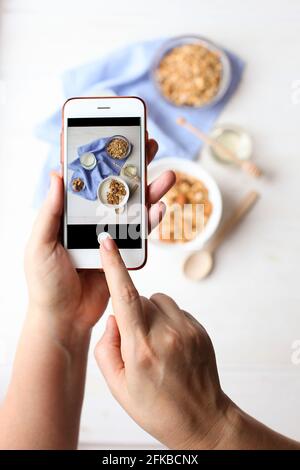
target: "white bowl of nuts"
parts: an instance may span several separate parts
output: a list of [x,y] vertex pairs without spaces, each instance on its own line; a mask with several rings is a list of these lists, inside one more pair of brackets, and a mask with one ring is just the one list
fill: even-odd
[[231,70],[230,61],[226,53],[219,47],[210,41],[204,38],[192,35],[174,38],[167,41],[159,50],[153,64],[152,73],[154,81],[161,95],[171,104],[178,107],[189,107],[200,108],[214,105],[224,96],[230,86],[231,78]]
[[113,209],[119,209],[127,204],[130,192],[127,183],[121,178],[117,176],[109,176],[100,182],[97,193],[99,201],[107,207]]
[[150,239],[154,242],[169,249],[197,250],[203,246],[215,233],[219,225],[222,214],[222,200],[221,193],[217,184],[210,174],[204,170],[200,163],[174,157],[168,157],[152,162],[148,168],[148,181],[150,182],[155,179],[163,172],[167,170],[173,170],[176,175],[176,183],[163,198],[166,208],[165,216],[160,224],[151,234]]

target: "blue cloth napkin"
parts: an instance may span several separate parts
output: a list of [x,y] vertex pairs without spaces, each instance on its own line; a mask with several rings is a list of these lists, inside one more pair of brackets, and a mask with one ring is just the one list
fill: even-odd
[[[102,58],[92,63],[83,65],[67,72],[63,76],[63,87],[66,98],[74,96],[101,95],[102,90],[110,90],[112,94],[121,95],[133,95],[140,96],[146,102],[148,114],[148,127],[149,135],[155,138],[159,143],[159,150],[158,157],[173,156],[192,159],[196,157],[201,147],[201,142],[194,136],[178,126],[175,121],[179,114],[189,120],[192,124],[197,125],[206,132],[210,130],[216,119],[234,92],[241,78],[244,62],[231,52],[227,51],[231,64],[232,74],[232,81],[228,91],[221,101],[212,107],[203,109],[178,108],[163,100],[151,78],[151,66],[158,49],[166,39],[157,39],[133,44],[110,53],[107,57]],[[37,130],[38,137],[45,140],[51,144],[50,154],[45,166],[35,200],[36,205],[44,197],[48,184],[50,170],[59,166],[59,133],[61,125],[61,110],[59,109],[53,116],[39,126]]]
[[[69,169],[74,171],[68,187],[70,191],[77,195],[78,195],[90,200],[97,200],[97,190],[100,182],[105,178],[111,175],[119,175],[122,168],[128,157],[116,162],[112,160],[112,158],[107,155],[105,148],[106,144],[111,137],[107,137],[105,138],[97,139],[87,144],[81,146],[77,148],[78,158],[72,161],[68,166]],[[87,170],[83,168],[80,162],[80,156],[88,151],[95,155],[97,162],[96,166],[91,170]],[[84,181],[85,185],[84,189],[79,192],[74,191],[72,187],[72,180],[78,177]]]

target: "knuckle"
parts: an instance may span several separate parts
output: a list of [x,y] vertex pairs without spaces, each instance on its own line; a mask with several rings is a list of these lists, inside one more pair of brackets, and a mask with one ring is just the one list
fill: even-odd
[[157,301],[164,299],[167,297],[165,294],[157,292],[157,293],[152,294],[150,298],[150,300]]
[[201,338],[203,334],[201,330],[195,325],[190,323],[188,330],[188,338],[190,342],[198,344],[201,340]]
[[142,295],[139,296],[142,306],[146,308],[149,304],[150,302],[148,298]]
[[120,291],[120,300],[127,304],[130,304],[135,301],[139,298],[139,295],[137,290],[134,285],[130,283],[127,283],[123,285]]
[[176,330],[172,328],[169,328],[165,336],[165,346],[167,350],[171,352],[180,351],[184,348],[183,340],[182,336],[179,331]]
[[153,350],[148,343],[144,342],[138,346],[137,347],[135,353],[135,363],[137,368],[143,369],[147,369],[149,370],[153,365],[155,359],[155,355]]
[[186,343],[188,348],[195,352],[197,351],[202,353],[207,350],[211,349],[211,342],[209,337],[205,329],[200,325],[194,324],[190,324],[186,329]]
[[204,336],[206,335],[206,332],[202,325],[189,313],[185,311],[182,312],[185,314],[184,328],[186,341],[192,343],[198,343],[202,341]]

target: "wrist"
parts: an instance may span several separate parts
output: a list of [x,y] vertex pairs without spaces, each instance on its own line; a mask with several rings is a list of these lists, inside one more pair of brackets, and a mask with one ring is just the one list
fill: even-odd
[[201,434],[197,437],[195,433],[193,438],[186,442],[177,449],[202,450],[259,450],[273,450],[277,449],[286,450],[299,450],[299,443],[284,436],[270,429],[243,411],[228,398],[224,394],[226,404],[221,413],[215,420],[213,425],[209,426],[208,431],[205,435]]
[[224,404],[221,409],[219,414],[214,423],[210,428],[206,436],[199,441],[199,449],[212,450],[232,450],[241,448],[244,433],[247,426],[249,416],[245,413],[233,402],[230,399],[227,395],[224,394]]
[[227,450],[236,448],[236,444],[239,435],[242,431],[244,418],[245,415],[242,410],[240,410],[234,402],[232,402],[226,395],[227,401],[227,405],[224,409],[220,421],[216,425],[215,429],[212,430],[211,449],[214,450]]
[[191,433],[189,438],[184,441],[178,446],[175,447],[182,450],[214,450],[231,448],[233,436],[236,434],[236,427],[239,421],[238,409],[225,393],[221,392],[216,408],[212,411],[207,410],[205,418],[202,412],[200,412],[198,429],[195,432]]
[[91,333],[91,328],[76,321],[77,317],[73,311],[72,320],[70,315],[63,312],[49,312],[49,309],[45,309],[30,302],[27,311],[26,323],[33,333],[42,337],[44,341],[46,340],[51,342],[58,346],[62,347],[67,353],[73,356],[84,347],[89,344]]

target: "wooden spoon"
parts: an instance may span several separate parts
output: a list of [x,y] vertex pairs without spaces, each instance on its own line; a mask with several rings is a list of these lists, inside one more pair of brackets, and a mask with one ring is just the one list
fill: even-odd
[[240,159],[229,149],[216,140],[212,138],[201,130],[197,128],[187,121],[184,117],[179,117],[176,121],[179,125],[185,128],[195,135],[207,145],[211,147],[218,154],[224,159],[230,160],[242,169],[249,174],[254,177],[258,177],[262,175],[261,171],[253,162],[249,161],[244,161]]
[[198,281],[205,278],[212,271],[214,263],[214,253],[215,251],[229,233],[255,204],[259,196],[258,192],[250,191],[235,209],[230,217],[223,224],[212,241],[208,244],[206,248],[197,252],[192,253],[184,262],[183,270],[186,276],[191,280]]

